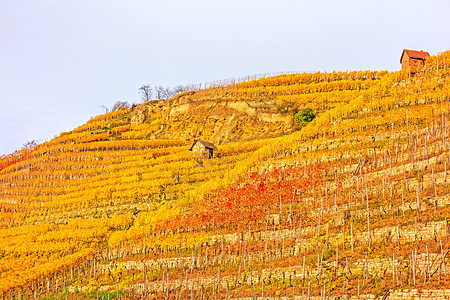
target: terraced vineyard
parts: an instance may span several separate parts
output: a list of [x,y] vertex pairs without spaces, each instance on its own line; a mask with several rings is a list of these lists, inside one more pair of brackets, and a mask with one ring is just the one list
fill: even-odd
[[281,136],[221,143],[215,159],[201,161],[194,156],[185,140],[155,138],[166,124],[165,116],[156,114],[146,123],[131,122],[133,110],[122,110],[96,117],[79,127],[31,150],[24,150],[0,159],[0,290],[4,299],[237,299],[272,298],[303,299],[388,297],[393,298],[450,298],[449,233],[450,200],[449,83],[449,51],[428,59],[426,69],[412,77],[408,72],[344,72],[284,75],[180,94],[177,98],[190,97],[197,101],[275,101],[281,106],[315,110],[316,119]]

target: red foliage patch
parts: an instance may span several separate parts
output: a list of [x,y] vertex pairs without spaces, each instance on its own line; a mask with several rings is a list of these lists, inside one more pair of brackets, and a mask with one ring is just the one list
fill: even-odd
[[[267,209],[272,206],[278,206],[280,203],[285,204],[294,201],[296,194],[312,187],[312,181],[313,177],[317,178],[326,170],[319,165],[308,167],[305,174],[304,169],[296,168],[278,169],[263,174],[253,173],[247,182],[238,184],[230,189],[221,192],[215,197],[208,197],[197,203],[191,213],[187,215],[179,216],[172,220],[165,222],[160,229],[182,229],[201,230],[207,228],[213,228],[233,226],[243,229],[248,228],[248,225],[253,224],[264,219],[264,215],[267,214]],[[321,181],[316,179],[316,183]]]

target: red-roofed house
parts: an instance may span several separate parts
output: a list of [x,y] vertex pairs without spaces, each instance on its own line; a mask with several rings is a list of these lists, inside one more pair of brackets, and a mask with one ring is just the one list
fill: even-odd
[[404,49],[401,56],[400,61],[403,70],[404,69],[410,67],[410,73],[415,73],[421,69],[423,67],[425,63],[425,59],[430,56],[428,52],[421,51],[411,50]]

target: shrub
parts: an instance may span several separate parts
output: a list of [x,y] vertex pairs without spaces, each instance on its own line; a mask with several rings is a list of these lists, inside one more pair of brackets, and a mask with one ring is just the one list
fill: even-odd
[[301,127],[312,121],[315,117],[315,116],[314,112],[310,109],[304,109],[294,113],[294,122]]

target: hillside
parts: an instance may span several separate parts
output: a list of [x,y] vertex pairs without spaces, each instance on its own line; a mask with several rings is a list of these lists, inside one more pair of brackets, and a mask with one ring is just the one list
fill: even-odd
[[220,145],[227,142],[261,139],[286,134],[298,129],[293,119],[294,113],[308,108],[319,114],[348,99],[359,91],[370,88],[385,72],[336,72],[329,74],[299,74],[283,75],[235,84],[212,87],[205,90],[193,91],[182,93],[171,99],[162,101],[151,101],[132,109],[130,113],[132,126],[138,126],[148,131],[146,138],[157,139],[181,139],[191,143],[195,138],[201,138]]
[[[447,174],[450,161],[449,124],[449,51],[429,58],[425,69],[412,77],[408,72],[343,72],[283,75],[182,93],[169,100],[148,102],[128,110],[117,111],[93,118],[83,125],[29,151],[19,152],[0,159],[0,290],[4,299],[115,299],[225,299],[248,297],[331,298],[386,297],[390,299],[449,297],[446,288],[450,282],[448,227],[450,208]],[[219,146],[216,158],[200,161],[188,150],[195,137],[211,141]],[[305,109],[312,109],[317,117],[308,124],[297,124],[292,116]]]

